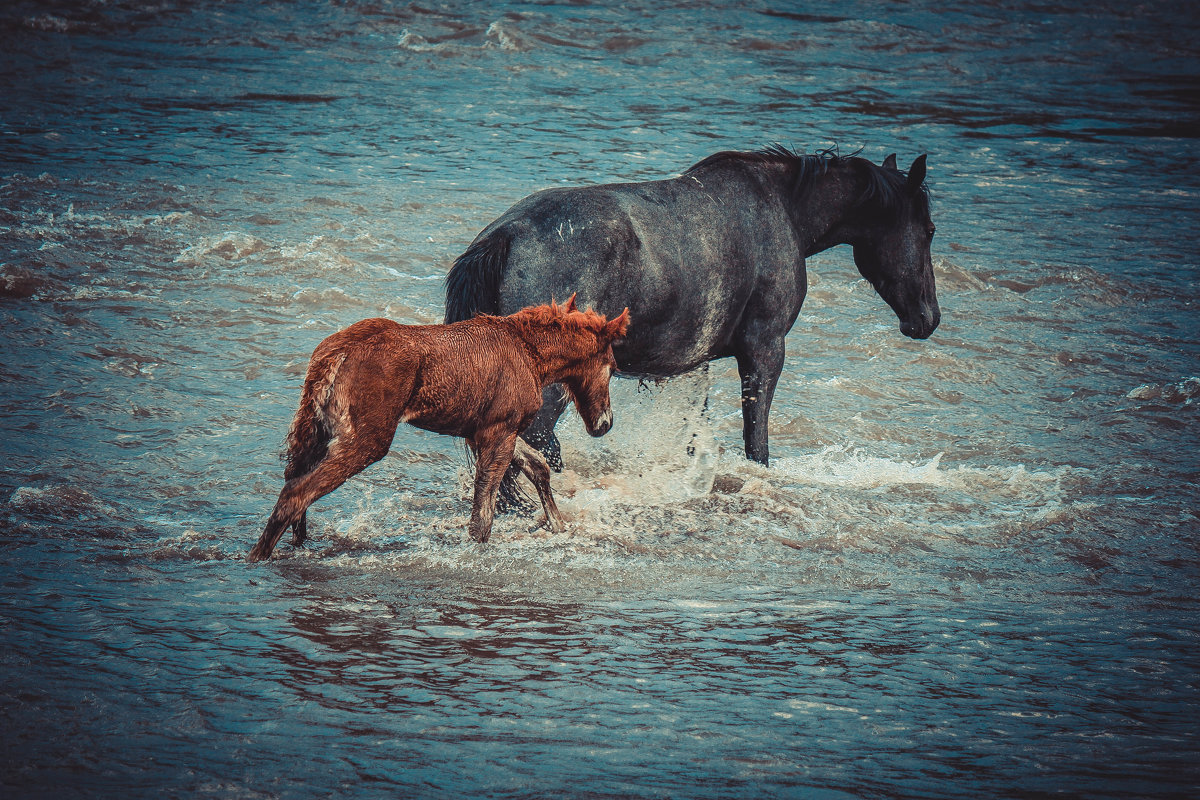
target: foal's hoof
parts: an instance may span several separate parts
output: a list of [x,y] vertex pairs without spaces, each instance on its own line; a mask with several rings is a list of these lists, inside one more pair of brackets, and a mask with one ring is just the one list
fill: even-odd
[[530,530],[531,533],[536,531],[542,528],[546,528],[551,534],[561,534],[565,532],[566,528],[562,521],[557,519],[551,518],[547,516],[543,516]]

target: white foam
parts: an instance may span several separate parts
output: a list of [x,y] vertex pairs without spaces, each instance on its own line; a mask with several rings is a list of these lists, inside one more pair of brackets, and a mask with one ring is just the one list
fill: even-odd
[[739,469],[766,480],[861,489],[873,489],[891,486],[918,485],[968,492],[986,491],[1013,494],[1041,487],[1055,494],[1060,493],[1062,480],[1068,471],[1067,467],[1045,470],[1030,470],[1023,464],[974,467],[960,465],[948,469],[941,466],[945,453],[939,452],[926,461],[908,461],[887,459],[847,446],[829,446],[818,452],[808,455],[776,459],[769,470],[747,462]]
[[363,301],[348,294],[340,287],[335,286],[323,289],[302,288],[293,293],[291,300],[297,304],[330,308],[345,308],[356,307],[366,305]]
[[415,52],[428,52],[438,50],[442,48],[441,44],[431,43],[422,36],[411,32],[407,29],[403,29],[397,41],[397,45],[402,48]]
[[529,45],[518,29],[510,23],[502,21],[497,21],[490,24],[485,34],[488,41],[484,47],[495,46],[507,51],[523,51],[529,49]]
[[1151,383],[1143,384],[1129,391],[1126,398],[1143,401],[1152,401],[1157,400],[1175,404],[1190,406],[1200,399],[1200,377],[1193,376],[1174,383]]
[[611,382],[610,391],[615,422],[611,431],[599,440],[587,435],[573,406],[563,415],[556,430],[561,441],[565,470],[555,494],[564,496],[567,508],[582,509],[615,499],[639,505],[655,505],[678,502],[710,493],[716,473],[718,454],[712,420],[705,409],[711,383],[707,368],[655,384],[619,379]]
[[918,463],[888,460],[840,446],[829,446],[819,452],[808,455],[774,459],[771,469],[778,476],[788,480],[825,485],[864,488],[908,484],[945,485],[947,473],[938,469],[944,454],[940,452],[924,463]]
[[207,256],[215,255],[230,261],[241,259],[268,249],[268,245],[263,240],[246,233],[232,231],[211,237],[201,237],[196,243],[182,251],[175,259],[177,263],[198,263]]

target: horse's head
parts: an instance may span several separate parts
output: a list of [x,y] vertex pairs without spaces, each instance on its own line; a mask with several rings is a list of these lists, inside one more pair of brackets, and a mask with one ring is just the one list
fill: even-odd
[[[609,320],[589,310],[584,325],[587,334],[578,337],[580,347],[562,380],[572,398],[589,434],[596,437],[602,436],[612,428],[613,419],[609,390],[610,377],[618,369],[613,353],[613,344],[625,336],[629,322],[629,312],[627,307],[618,317]],[[574,296],[566,302],[568,310],[576,312]]]
[[859,160],[865,172],[869,188],[847,228],[846,239],[852,245],[855,262],[861,273],[899,317],[901,333],[916,339],[928,338],[939,325],[940,311],[936,295],[930,247],[935,228],[931,220],[928,196],[925,189],[926,156],[922,155],[915,159],[906,176],[897,169],[895,155],[889,155],[881,167]]

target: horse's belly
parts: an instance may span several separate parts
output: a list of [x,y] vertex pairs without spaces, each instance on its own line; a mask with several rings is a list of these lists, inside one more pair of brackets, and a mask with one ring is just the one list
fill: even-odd
[[674,322],[644,327],[637,335],[628,337],[625,342],[614,347],[614,353],[620,372],[639,377],[670,377],[687,373],[712,360],[732,355],[728,342],[727,326],[692,322],[688,324]]

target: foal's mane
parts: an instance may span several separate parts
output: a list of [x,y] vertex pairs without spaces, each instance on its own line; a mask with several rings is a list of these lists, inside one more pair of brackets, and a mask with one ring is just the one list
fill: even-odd
[[589,332],[598,335],[602,332],[607,322],[605,317],[590,308],[585,311],[570,308],[565,304],[558,304],[553,301],[549,304],[528,307],[508,317],[514,324],[527,330],[534,328],[556,327],[565,333]]
[[[709,167],[726,163],[782,165],[786,170],[792,199],[799,200],[811,189],[815,179],[827,173],[831,167],[848,167],[858,170],[864,179],[864,188],[855,202],[855,207],[874,205],[887,212],[898,211],[912,197],[906,190],[907,172],[887,169],[859,156],[861,149],[845,156],[841,155],[836,146],[810,154],[801,155],[777,143],[757,151],[722,151],[702,159],[683,173],[685,177]],[[924,211],[928,214],[929,198],[927,188],[922,184],[921,191],[914,200],[924,206]]]

